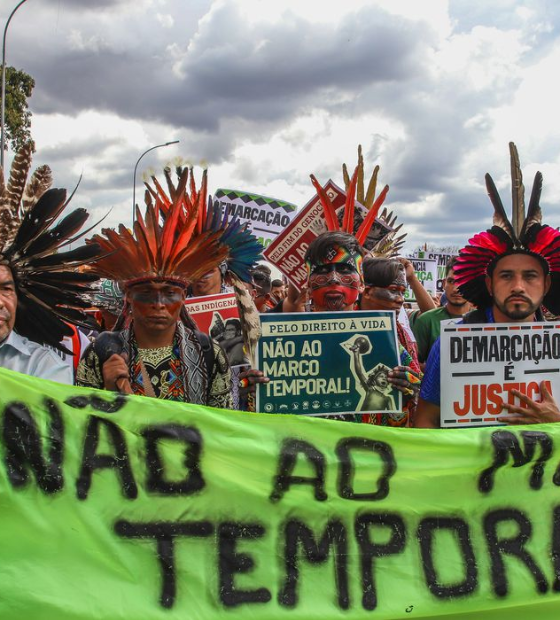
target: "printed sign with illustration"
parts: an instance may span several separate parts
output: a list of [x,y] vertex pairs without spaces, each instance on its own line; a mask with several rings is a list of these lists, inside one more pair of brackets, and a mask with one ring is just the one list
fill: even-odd
[[[413,266],[416,275],[418,279],[427,291],[432,295],[436,295],[437,265],[436,260],[433,260],[414,258],[409,259]],[[408,287],[405,291],[405,301],[411,302],[415,300],[414,292]]]
[[222,293],[220,294],[190,298],[185,301],[185,306],[190,315],[195,321],[199,329],[210,336],[220,344],[226,353],[231,366],[243,365],[248,363],[243,348],[243,339],[242,330],[236,298],[234,293]]
[[399,363],[394,312],[364,311],[360,312],[326,312],[271,314],[261,315],[262,335],[258,343],[257,366],[271,381],[257,385],[257,410],[266,413],[289,413],[309,415],[348,414],[359,412],[381,412],[402,415],[401,393],[388,383],[388,372]]
[[230,216],[235,216],[242,222],[247,222],[263,248],[267,248],[280,232],[285,229],[296,214],[297,206],[291,203],[282,200],[271,198],[257,194],[228,189],[218,189],[213,196],[213,204],[219,206],[222,215],[227,212]]
[[[304,206],[293,220],[266,249],[263,253],[267,260],[275,266],[299,289],[306,283],[307,273],[303,258],[309,245],[317,236],[327,231],[323,208],[319,198],[316,193],[311,200]],[[346,193],[330,179],[324,187],[333,205],[337,210],[337,214],[341,214],[346,200]],[[374,226],[372,227],[364,245],[369,250],[392,229],[386,222],[376,218]],[[368,210],[357,201],[355,205],[357,218],[364,218]]]
[[560,323],[532,323],[442,326],[441,335],[441,426],[448,427],[460,425],[471,426],[494,425],[509,414],[502,406],[502,402],[519,405],[519,400],[510,393],[513,388],[535,400],[541,400],[540,385],[543,380],[556,400],[560,403]]
[[250,414],[59,384],[0,369],[0,500],[1,620],[183,620],[190,618],[221,620],[396,619],[557,620],[560,616],[560,516],[557,468],[560,461],[560,423],[528,428],[475,428],[463,433],[454,430],[398,429],[299,416]]

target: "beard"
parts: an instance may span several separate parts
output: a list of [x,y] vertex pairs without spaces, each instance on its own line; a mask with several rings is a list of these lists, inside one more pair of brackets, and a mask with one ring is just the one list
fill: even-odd
[[523,297],[525,301],[524,307],[520,307],[519,303],[508,304],[508,298],[503,302],[499,301],[494,297],[494,303],[501,313],[514,321],[518,321],[526,319],[537,311],[541,303],[534,303],[529,298]]

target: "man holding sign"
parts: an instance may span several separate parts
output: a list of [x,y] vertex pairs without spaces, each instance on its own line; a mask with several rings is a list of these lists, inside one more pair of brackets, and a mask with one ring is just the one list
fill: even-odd
[[[560,232],[541,223],[542,215],[539,203],[542,180],[541,172],[537,173],[526,219],[524,212],[522,178],[515,144],[510,143],[512,163],[512,182],[514,193],[512,223],[508,220],[491,176],[486,174],[487,188],[495,209],[494,226],[489,230],[474,236],[467,247],[461,250],[455,269],[456,281],[464,297],[479,309],[464,317],[467,324],[489,323],[527,323],[542,320],[541,304],[557,315],[560,305]],[[500,421],[517,424],[560,422],[560,411],[554,398],[543,382],[541,386],[541,399],[537,401],[517,389],[510,389],[509,394],[521,403],[501,402],[502,407],[513,415],[500,417]],[[430,353],[422,386],[415,424],[419,427],[438,427],[440,422],[440,344],[438,340]]]

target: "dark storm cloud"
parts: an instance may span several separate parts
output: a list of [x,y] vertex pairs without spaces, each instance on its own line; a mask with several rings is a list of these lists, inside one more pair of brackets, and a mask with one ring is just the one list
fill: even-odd
[[[307,105],[322,107],[342,95],[352,94],[375,82],[404,81],[422,72],[422,60],[426,46],[433,36],[428,28],[389,16],[373,8],[346,18],[335,26],[312,24],[290,15],[277,24],[248,26],[234,6],[225,4],[204,21],[180,63],[182,78],[172,73],[172,59],[164,48],[168,43],[155,28],[155,37],[123,51],[115,43],[88,28],[83,49],[52,48],[26,59],[29,73],[36,77],[37,85],[32,107],[42,113],[62,112],[73,113],[90,108],[112,111],[123,117],[159,121],[201,131],[217,131],[223,118],[237,118],[274,125],[287,120]],[[102,44],[87,47],[88,35],[103,38]],[[186,50],[187,41],[177,41],[179,46]]]
[[63,8],[78,12],[87,11],[96,11],[100,9],[104,9],[114,7],[121,7],[129,4],[133,4],[134,0],[43,0],[44,6],[50,6],[54,9],[58,9]]

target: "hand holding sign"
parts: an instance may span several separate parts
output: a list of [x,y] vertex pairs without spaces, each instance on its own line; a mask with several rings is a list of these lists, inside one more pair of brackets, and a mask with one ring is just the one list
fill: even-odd
[[512,389],[511,394],[517,397],[525,407],[504,402],[503,407],[515,415],[501,418],[501,420],[510,424],[530,424],[543,423],[560,422],[560,411],[554,398],[546,385],[546,381],[542,381],[540,385],[542,399],[539,403],[533,400],[518,390]]

